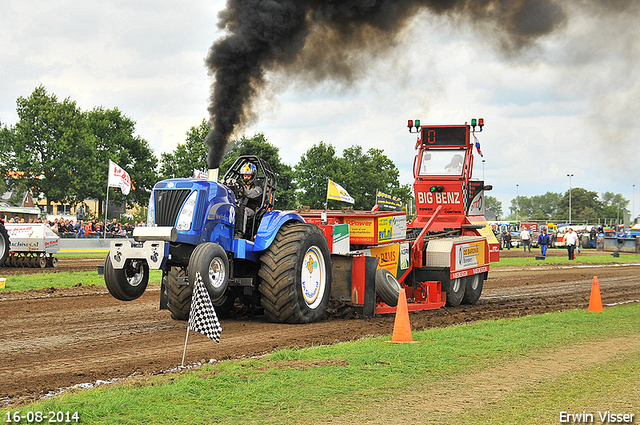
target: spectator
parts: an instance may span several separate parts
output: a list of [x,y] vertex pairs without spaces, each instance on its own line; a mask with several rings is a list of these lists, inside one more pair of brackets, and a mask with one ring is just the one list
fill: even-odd
[[546,257],[546,253],[549,245],[551,244],[551,240],[549,235],[547,233],[547,228],[545,227],[542,232],[539,236],[538,241],[538,243],[541,249],[541,253],[543,257]]
[[87,222],[87,223],[84,227],[84,234],[88,236],[94,236],[95,234],[95,232],[91,222]]
[[119,235],[121,236],[122,232],[122,228],[120,223],[116,222],[115,221],[112,225],[112,229],[111,231],[114,236]]
[[507,231],[504,238],[505,244],[505,245],[509,251],[511,247],[511,245],[512,237],[510,232],[508,231]]
[[74,225],[74,229],[76,237],[76,238],[80,238],[84,237],[84,224],[83,220],[78,220]]
[[568,250],[568,256],[569,260],[574,260],[575,258],[575,251],[578,241],[578,237],[576,233],[574,232],[572,228],[569,228],[569,231],[564,237],[565,244]]
[[123,230],[128,236],[132,235],[133,231],[133,226],[128,222],[126,222],[123,226]]
[[117,233],[116,229],[117,225],[117,220],[114,218],[111,222],[107,222],[106,227],[106,231],[111,233],[116,234]]
[[524,252],[528,251],[531,252],[531,235],[528,229],[524,228],[521,232],[521,238],[524,248]]

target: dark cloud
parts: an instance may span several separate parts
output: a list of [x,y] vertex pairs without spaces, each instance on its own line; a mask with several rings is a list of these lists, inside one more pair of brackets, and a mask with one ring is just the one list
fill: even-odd
[[505,52],[514,52],[532,44],[540,37],[551,33],[564,25],[567,17],[559,0],[256,0],[228,0],[226,8],[220,12],[218,26],[229,34],[218,40],[211,47],[205,62],[210,75],[214,78],[209,109],[212,130],[207,139],[209,147],[209,168],[216,168],[221,161],[228,141],[235,131],[252,120],[252,103],[265,87],[265,73],[274,70],[284,74],[308,79],[310,83],[332,79],[348,84],[354,81],[374,58],[381,56],[397,44],[397,37],[417,14],[425,12],[476,25],[484,33],[494,37]]

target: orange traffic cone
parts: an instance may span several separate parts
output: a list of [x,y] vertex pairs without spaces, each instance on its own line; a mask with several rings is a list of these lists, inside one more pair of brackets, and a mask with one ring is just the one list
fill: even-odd
[[411,329],[408,312],[408,308],[405,290],[401,288],[398,299],[398,304],[396,309],[396,313],[392,338],[391,342],[396,343],[413,342]]
[[594,276],[592,286],[589,306],[588,311],[591,312],[603,312],[603,308],[600,291],[599,284],[597,276]]

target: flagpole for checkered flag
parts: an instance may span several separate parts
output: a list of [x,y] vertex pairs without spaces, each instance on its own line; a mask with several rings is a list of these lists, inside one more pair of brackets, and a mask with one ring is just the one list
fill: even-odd
[[184,367],[184,363],[186,354],[186,351],[189,334],[189,327],[187,327],[187,331],[186,336],[185,343],[184,347],[182,360],[181,367]]
[[222,329],[216,314],[215,310],[201,276],[199,272],[196,272],[196,277],[193,289],[189,320],[185,342],[182,361],[182,366],[184,366],[187,345],[190,329],[201,333],[214,341],[219,342]]

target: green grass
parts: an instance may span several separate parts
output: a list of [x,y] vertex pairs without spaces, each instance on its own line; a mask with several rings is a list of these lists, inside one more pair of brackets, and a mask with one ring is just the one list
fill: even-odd
[[[43,273],[16,275],[6,276],[5,288],[0,288],[0,292],[5,291],[20,291],[32,289],[52,288],[64,288],[78,286],[100,285],[105,287],[104,276],[98,275],[97,270],[92,272],[65,272]],[[160,283],[162,275],[160,270],[150,270],[149,283]]]
[[495,263],[491,263],[491,267],[508,267],[531,266],[558,265],[595,264],[617,264],[640,263],[640,255],[636,254],[628,254],[620,253],[620,257],[613,257],[610,253],[599,255],[597,254],[583,255],[578,254],[575,260],[570,261],[566,256],[547,256],[545,260],[536,260],[534,256],[525,257],[501,258],[499,262]]
[[[461,404],[461,411],[446,415],[433,411],[421,411],[420,399],[429,400],[432,389],[472,376],[476,373],[512,362],[524,364],[542,354],[559,353],[566,347],[587,345],[595,348],[614,337],[640,337],[640,304],[608,308],[602,313],[589,313],[583,310],[475,323],[413,333],[418,344],[391,344],[384,342],[390,338],[374,338],[307,349],[281,350],[259,359],[223,362],[184,372],[157,377],[137,377],[120,384],[70,392],[56,398],[21,407],[21,411],[79,411],[82,423],[108,424],[205,424],[209,423],[242,424],[361,423],[360,419],[378,414],[418,415],[422,419],[410,423],[462,423],[517,424],[557,423],[560,410],[581,411],[606,406],[617,406],[630,412],[640,404],[638,352],[587,368],[577,368],[569,376],[549,374],[544,378],[507,392],[494,403],[480,406]],[[419,410],[401,409],[402,403],[413,403]],[[387,423],[395,423],[391,415]]]

